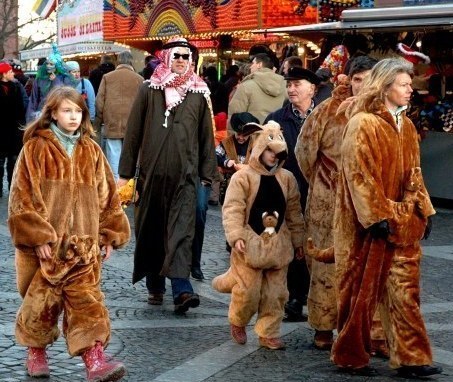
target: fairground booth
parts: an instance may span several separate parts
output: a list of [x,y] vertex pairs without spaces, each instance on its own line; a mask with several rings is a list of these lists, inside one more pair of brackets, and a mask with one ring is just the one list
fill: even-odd
[[[421,158],[424,177],[431,196],[437,199],[438,204],[453,208],[453,47],[453,2],[430,1],[430,5],[419,5],[418,1],[376,2],[373,9],[346,9],[341,12],[339,20],[314,24],[273,28],[261,32],[280,33],[307,39],[311,38],[323,48],[329,40],[340,44],[347,40],[365,43],[366,47],[362,47],[369,55],[378,59],[391,56],[401,56],[413,62],[416,74],[413,80],[414,94],[410,114],[420,133],[421,139]],[[322,59],[328,51],[320,54]]]

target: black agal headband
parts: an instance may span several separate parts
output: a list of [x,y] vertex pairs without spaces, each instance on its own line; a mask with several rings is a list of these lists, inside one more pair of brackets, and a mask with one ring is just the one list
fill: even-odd
[[191,51],[194,50],[194,46],[186,41],[174,41],[164,44],[162,47],[163,50],[170,49],[177,47],[182,47],[189,48]]

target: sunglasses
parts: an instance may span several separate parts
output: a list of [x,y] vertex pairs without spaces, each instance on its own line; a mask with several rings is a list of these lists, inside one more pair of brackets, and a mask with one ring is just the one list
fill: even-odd
[[174,53],[173,58],[176,60],[180,58],[182,58],[184,60],[189,60],[190,56],[190,54],[184,54]]

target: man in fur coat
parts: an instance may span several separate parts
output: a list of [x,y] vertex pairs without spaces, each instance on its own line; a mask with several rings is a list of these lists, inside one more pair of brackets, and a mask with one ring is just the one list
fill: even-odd
[[[358,95],[365,77],[377,61],[366,56],[355,59],[349,74],[350,84],[348,79],[335,88],[331,97],[316,107],[306,120],[297,140],[295,154],[301,170],[309,185],[309,189],[305,214],[306,232],[307,238],[312,238],[314,245],[320,248],[327,248],[333,246],[333,222],[335,202],[336,185],[340,163],[340,155],[341,139],[347,120],[344,112],[346,107],[350,102],[349,97]],[[307,256],[306,260],[310,271],[310,285],[307,302],[309,324],[315,329],[314,344],[317,349],[330,349],[333,343],[333,330],[336,329],[337,317],[335,285],[335,264],[330,264],[319,262]]]
[[336,199],[334,241],[338,305],[338,336],[332,348],[331,360],[343,370],[354,374],[373,375],[377,372],[368,366],[371,352],[370,332],[374,313],[378,305],[390,352],[390,366],[398,370],[398,374],[405,377],[426,376],[440,373],[442,369],[432,365],[432,353],[420,309],[420,289],[419,284],[421,252],[419,240],[428,234],[428,218],[435,213],[421,177],[421,185],[413,201],[403,201],[404,190],[414,169],[420,166],[420,159],[417,133],[413,124],[405,114],[412,92],[411,86],[413,71],[412,64],[400,59],[383,59],[373,67],[348,116],[350,120],[346,127],[341,148],[341,168]]
[[202,187],[210,187],[217,173],[212,123],[212,113],[209,107],[209,90],[205,82],[193,72],[191,65],[192,57],[191,46],[185,39],[176,38],[169,41],[160,52],[161,65],[157,66],[151,78],[142,85],[132,108],[127,127],[119,168],[119,186],[127,183],[127,179],[135,175],[137,159],[140,165],[140,177],[137,187],[140,197],[136,213],[136,246],[134,260],[133,283],[137,282],[146,276],[150,304],[161,304],[165,290],[165,277],[171,278],[175,313],[182,313],[199,305],[199,296],[194,293],[189,279],[192,257],[192,244],[195,228],[196,200],[196,185],[201,178]]
[[[279,337],[280,324],[283,318],[284,305],[288,297],[286,282],[288,265],[293,258],[295,248],[299,256],[303,256],[301,249],[304,224],[301,209],[297,184],[291,172],[281,167],[287,155],[287,147],[279,126],[276,122],[272,121],[263,126],[253,123],[247,124],[245,128],[260,131],[255,138],[249,164],[234,174],[227,190],[223,211],[223,223],[227,240],[232,247],[230,270],[213,280],[213,287],[218,291],[232,294],[229,310],[229,317],[232,337],[238,344],[245,344],[247,340],[245,328],[254,314],[258,313],[255,330],[259,337],[260,345],[274,350],[284,348],[284,343]],[[277,217],[275,230],[266,230],[263,221],[269,213]]]

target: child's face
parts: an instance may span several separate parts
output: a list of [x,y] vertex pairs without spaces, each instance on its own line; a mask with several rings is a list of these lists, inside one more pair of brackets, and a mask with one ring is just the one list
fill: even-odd
[[73,134],[77,131],[80,126],[82,119],[83,113],[81,108],[76,104],[69,100],[65,99],[60,104],[57,110],[52,112],[52,117],[55,121],[60,130],[68,134]]
[[237,141],[239,144],[243,144],[248,140],[249,136],[248,135],[238,134],[240,133],[235,133],[235,137]]
[[265,166],[271,167],[275,166],[278,162],[278,160],[275,153],[271,150],[269,149],[265,149],[261,156],[261,160]]

